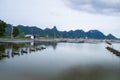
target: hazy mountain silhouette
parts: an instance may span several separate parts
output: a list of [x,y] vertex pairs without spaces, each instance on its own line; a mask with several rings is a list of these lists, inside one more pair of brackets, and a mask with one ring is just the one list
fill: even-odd
[[85,31],[81,29],[82,30],[77,29],[79,30],[76,30],[72,31],[74,30],[66,31],[58,31],[57,27],[55,25],[51,30],[50,28],[42,29],[39,28],[35,26],[28,26],[18,25],[18,27],[20,31],[20,33],[29,34],[38,35],[42,37],[44,36],[55,37],[70,38],[83,38],[88,37],[89,38],[104,39],[115,39],[116,37],[111,34],[107,35],[108,36],[104,35],[105,34],[100,31],[98,30],[90,30],[87,32],[85,32]]
[[109,33],[106,37],[109,39],[115,39],[116,37],[114,35],[110,34]]

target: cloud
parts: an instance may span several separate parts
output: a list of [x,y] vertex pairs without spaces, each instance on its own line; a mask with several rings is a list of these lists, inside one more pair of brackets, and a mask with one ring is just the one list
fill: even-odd
[[80,11],[84,11],[92,13],[96,13],[110,15],[119,15],[120,17],[120,0],[66,0],[65,2],[70,8]]

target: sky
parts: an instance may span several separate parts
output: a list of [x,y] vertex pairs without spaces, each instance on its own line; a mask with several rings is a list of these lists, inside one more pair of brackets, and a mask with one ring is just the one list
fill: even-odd
[[120,38],[120,0],[0,0],[0,19],[6,22],[7,23],[14,25],[19,25],[32,26],[36,26],[43,29],[48,28],[53,28],[53,26],[55,26],[59,29],[58,30],[62,31],[66,30],[67,31],[71,30],[82,29],[85,31],[87,31],[97,29],[101,31],[106,35],[110,33],[111,33],[117,37]]

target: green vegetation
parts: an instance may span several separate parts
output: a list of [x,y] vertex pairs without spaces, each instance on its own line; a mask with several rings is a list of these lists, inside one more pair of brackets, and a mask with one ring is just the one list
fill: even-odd
[[[1,20],[0,21],[0,38],[16,38],[21,37],[19,38],[23,37],[23,35],[19,35],[20,32],[18,26],[13,26],[9,24],[8,24],[5,22]],[[24,36],[25,38],[25,35]]]
[[13,29],[13,34],[12,32],[13,36],[14,37],[15,37],[19,35],[19,30],[17,26],[14,26]]
[[15,38],[21,39],[25,39],[26,38],[24,33],[21,33],[20,35]]
[[4,21],[0,20],[0,37],[3,37],[5,34],[6,23]]

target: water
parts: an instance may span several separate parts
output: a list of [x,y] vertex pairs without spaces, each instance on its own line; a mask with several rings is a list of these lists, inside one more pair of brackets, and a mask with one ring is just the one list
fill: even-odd
[[[85,43],[32,43],[12,44],[0,43],[0,54],[4,54],[9,55],[8,57],[0,58],[0,80],[120,80],[120,57],[106,50],[105,47],[108,46],[104,43],[93,44]],[[118,50],[120,50],[120,44],[113,44],[112,48],[113,47]],[[38,49],[42,47],[46,47],[46,49],[40,50]],[[18,54],[13,54],[13,52],[18,52]],[[23,50],[24,52],[21,51]]]

